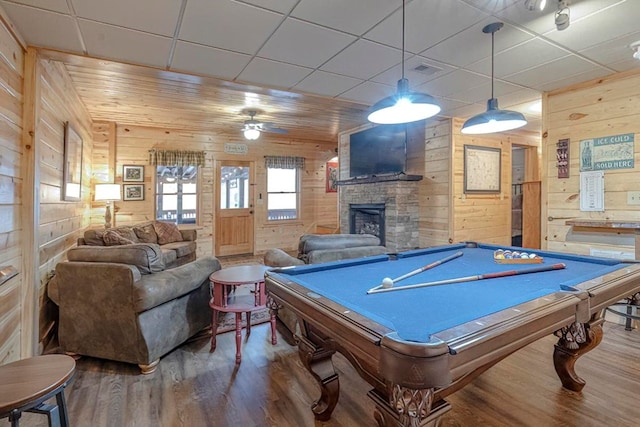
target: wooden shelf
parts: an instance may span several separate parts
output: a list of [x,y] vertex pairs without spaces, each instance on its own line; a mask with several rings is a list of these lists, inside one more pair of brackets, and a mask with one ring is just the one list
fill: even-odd
[[580,227],[601,228],[626,229],[636,230],[640,229],[640,221],[628,221],[600,220],[578,219],[574,219],[572,220],[567,220],[565,224],[568,225]]
[[595,229],[592,231],[597,231],[597,229],[609,231],[610,232],[615,231],[619,233],[629,233],[635,235],[635,259],[640,261],[640,221],[605,220],[577,219],[567,220],[564,224],[575,227],[590,228]]

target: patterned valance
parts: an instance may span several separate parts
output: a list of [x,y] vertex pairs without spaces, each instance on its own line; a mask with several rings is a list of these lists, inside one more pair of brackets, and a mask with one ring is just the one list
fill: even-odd
[[149,150],[149,164],[153,165],[168,166],[205,166],[205,151],[168,150],[155,150]]
[[305,159],[302,157],[280,156],[265,156],[265,164],[267,168],[292,169],[304,169]]

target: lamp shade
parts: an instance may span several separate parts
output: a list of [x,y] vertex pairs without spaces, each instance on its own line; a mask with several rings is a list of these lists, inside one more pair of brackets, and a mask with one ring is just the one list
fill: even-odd
[[407,123],[425,119],[433,116],[440,112],[441,108],[432,96],[424,93],[414,92],[408,90],[408,80],[404,78],[398,81],[398,89],[395,95],[382,99],[373,106],[368,116],[368,120],[374,123],[381,124],[396,124]]
[[94,201],[108,201],[121,200],[121,186],[118,184],[95,184],[95,194]]
[[472,117],[465,122],[461,130],[462,134],[485,134],[506,131],[526,126],[527,122],[523,114],[515,111],[505,110],[498,109],[498,99],[492,98],[487,101],[487,111]]
[[243,131],[243,134],[246,140],[256,140],[258,139],[260,135],[260,131],[258,129],[254,128],[248,128]]

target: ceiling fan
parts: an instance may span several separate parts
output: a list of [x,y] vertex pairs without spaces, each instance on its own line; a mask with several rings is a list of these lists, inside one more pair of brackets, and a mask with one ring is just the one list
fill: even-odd
[[277,127],[274,123],[270,122],[262,122],[254,119],[254,117],[258,112],[254,110],[249,110],[245,112],[250,115],[250,120],[245,120],[243,128],[243,132],[244,136],[247,140],[255,140],[259,138],[261,132],[273,133],[282,134],[287,134],[288,130]]

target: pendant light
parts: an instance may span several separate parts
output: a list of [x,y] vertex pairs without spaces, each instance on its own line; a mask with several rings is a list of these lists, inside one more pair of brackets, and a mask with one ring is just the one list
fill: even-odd
[[483,33],[491,33],[492,41],[491,64],[491,98],[487,102],[487,111],[472,117],[465,122],[460,131],[464,134],[484,134],[500,132],[519,128],[527,124],[527,122],[523,114],[515,111],[505,110],[498,109],[498,101],[494,96],[494,33],[503,27],[503,22],[490,23],[482,29]]
[[404,66],[405,46],[405,1],[403,0],[402,5],[402,59],[401,63],[402,77],[397,83],[397,91],[395,95],[382,99],[373,106],[368,116],[368,120],[374,123],[381,124],[396,124],[407,123],[424,119],[431,117],[440,112],[441,108],[432,96],[417,92],[413,92],[409,90],[409,83],[405,76]]

